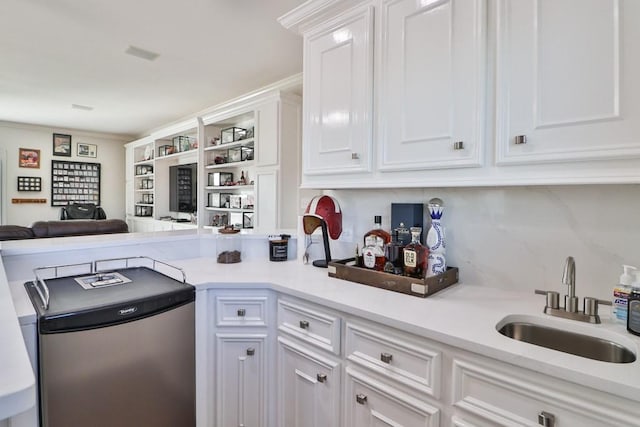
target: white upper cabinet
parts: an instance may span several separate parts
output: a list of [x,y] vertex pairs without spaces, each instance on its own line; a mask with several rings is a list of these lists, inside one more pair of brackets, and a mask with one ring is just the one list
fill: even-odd
[[437,1],[387,0],[381,3],[380,51],[378,66],[379,76],[379,96],[377,105],[380,143],[379,170],[384,171],[432,169],[459,167],[481,166],[483,157],[485,72],[486,13],[484,0],[463,1],[441,0]]
[[539,0],[518,1],[499,0],[497,7],[497,143],[496,162],[500,164],[541,163],[599,159],[631,158],[640,156],[640,88],[636,82],[640,70],[640,34],[637,24],[640,13],[640,3],[635,0]]
[[368,172],[371,166],[372,115],[373,43],[373,7],[364,7],[343,15],[320,26],[305,34],[304,46],[303,153],[303,172],[308,175],[324,175],[338,173]]

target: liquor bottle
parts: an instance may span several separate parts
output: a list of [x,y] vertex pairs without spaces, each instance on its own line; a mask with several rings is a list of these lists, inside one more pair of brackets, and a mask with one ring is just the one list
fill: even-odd
[[420,227],[412,227],[410,228],[412,239],[411,243],[406,246],[403,250],[403,271],[404,275],[422,279],[424,278],[427,270],[427,265],[428,249],[420,243],[420,235],[422,231]]
[[428,270],[426,276],[429,277],[444,273],[446,270],[446,263],[445,254],[446,250],[444,230],[441,224],[441,219],[444,208],[440,199],[434,198],[429,201],[428,207],[431,219],[431,227],[427,233],[426,244],[429,248],[428,263]]
[[381,228],[381,216],[374,216],[374,227],[364,235],[364,246],[362,251],[363,259],[363,263],[365,267],[381,271],[383,270],[386,261],[385,254],[385,247],[391,240],[390,234]]
[[386,231],[382,229],[381,224],[381,216],[374,216],[374,227],[364,235],[364,242],[365,246],[376,245],[380,247],[384,250],[384,246],[391,241],[391,235]]
[[398,274],[403,274],[403,248],[406,245],[399,241],[399,237],[398,229],[394,229],[393,232],[391,241],[385,246],[385,252],[386,262],[384,267],[384,271],[389,273]]

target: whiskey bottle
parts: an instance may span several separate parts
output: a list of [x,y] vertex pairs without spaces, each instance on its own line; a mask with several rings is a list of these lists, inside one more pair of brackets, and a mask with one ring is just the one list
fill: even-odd
[[427,267],[428,249],[420,243],[420,235],[422,231],[420,227],[412,227],[410,228],[412,240],[403,250],[403,271],[404,275],[422,279],[425,277]]
[[403,274],[403,249],[405,245],[400,242],[398,236],[398,229],[394,229],[391,241],[385,246],[385,252],[386,262],[384,267],[384,271],[389,273],[398,274]]
[[391,240],[390,234],[381,228],[381,216],[374,216],[374,227],[364,235],[364,246],[362,251],[363,259],[363,263],[365,267],[381,271],[383,270],[386,261],[385,254],[385,247]]
[[386,231],[382,229],[381,224],[381,216],[374,216],[374,227],[364,235],[364,246],[374,245],[378,246],[384,250],[385,245],[391,241],[391,235]]

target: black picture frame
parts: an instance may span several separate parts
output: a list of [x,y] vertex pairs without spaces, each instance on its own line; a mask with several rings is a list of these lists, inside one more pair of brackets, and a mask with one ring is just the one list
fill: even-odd
[[101,167],[100,163],[93,163],[77,162],[58,160],[52,160],[51,175],[51,206],[67,206],[70,202],[85,203],[93,203],[100,206]]
[[71,157],[72,151],[72,136],[64,134],[53,133],[53,155],[56,156]]

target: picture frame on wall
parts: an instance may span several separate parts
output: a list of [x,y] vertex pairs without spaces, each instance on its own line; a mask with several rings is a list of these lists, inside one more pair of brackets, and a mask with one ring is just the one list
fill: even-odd
[[23,168],[27,168],[40,169],[40,149],[19,148],[19,167]]
[[97,144],[77,143],[77,156],[82,157],[87,157],[96,158],[97,156]]
[[54,133],[53,136],[53,155],[60,156],[71,157],[72,145],[71,147],[72,136],[70,135]]

